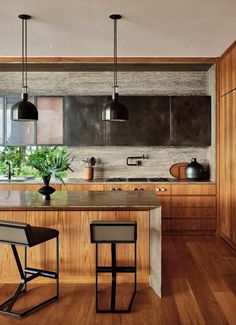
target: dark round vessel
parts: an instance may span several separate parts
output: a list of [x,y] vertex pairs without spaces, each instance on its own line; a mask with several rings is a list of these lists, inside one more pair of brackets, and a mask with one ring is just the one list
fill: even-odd
[[188,164],[186,168],[186,178],[189,180],[198,181],[203,179],[204,177],[204,170],[202,165],[198,163],[196,158],[192,158],[191,163]]

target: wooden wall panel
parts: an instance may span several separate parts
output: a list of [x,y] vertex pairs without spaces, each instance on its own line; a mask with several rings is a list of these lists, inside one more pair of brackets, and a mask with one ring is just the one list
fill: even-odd
[[236,249],[236,220],[235,216],[236,206],[236,170],[235,166],[236,156],[236,41],[231,46],[222,56],[219,63],[220,67],[220,97],[219,101],[220,105],[219,109],[218,136],[218,182],[219,186],[218,193],[218,211],[219,235],[227,241],[232,246]]
[[230,48],[223,56],[220,61],[220,71],[221,75],[220,90],[220,95],[222,96],[228,93],[234,89],[236,89],[236,41]]
[[219,181],[220,185],[219,209],[220,219],[220,230],[221,234],[236,244],[236,240],[235,236],[236,228],[234,223],[236,207],[236,194],[235,190],[236,172],[235,168],[236,152],[236,90],[232,92],[221,98],[220,115],[220,163],[219,161],[220,169],[220,177]]

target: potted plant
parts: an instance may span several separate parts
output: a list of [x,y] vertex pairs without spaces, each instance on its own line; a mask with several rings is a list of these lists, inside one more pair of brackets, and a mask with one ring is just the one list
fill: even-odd
[[63,176],[66,176],[62,173],[69,169],[73,171],[70,167],[70,165],[73,160],[63,147],[40,147],[33,151],[27,158],[27,164],[32,167],[38,170],[40,174],[45,185],[37,191],[45,196],[45,199],[50,199],[50,195],[56,190],[48,185],[52,177],[64,184]]
[[82,161],[82,162],[84,166],[84,180],[92,180],[94,176],[94,167],[96,163],[96,159],[93,157],[89,158],[87,158],[83,160]]

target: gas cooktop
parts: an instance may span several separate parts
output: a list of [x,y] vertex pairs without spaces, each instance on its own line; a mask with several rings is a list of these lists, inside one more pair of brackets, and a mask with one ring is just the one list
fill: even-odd
[[109,182],[168,182],[169,180],[168,178],[158,177],[142,178],[136,177],[138,178],[129,178],[116,177],[112,178],[107,178],[106,181]]

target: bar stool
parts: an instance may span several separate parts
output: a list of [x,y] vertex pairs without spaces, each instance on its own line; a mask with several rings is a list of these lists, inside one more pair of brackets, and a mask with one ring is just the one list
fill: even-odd
[[[130,312],[136,291],[136,252],[137,230],[137,223],[134,221],[92,221],[90,224],[91,243],[96,243],[96,313],[121,313]],[[128,309],[116,309],[116,279],[117,273],[134,273],[134,288],[133,292],[132,297],[129,304]],[[112,273],[111,299],[110,309],[98,309],[98,273]],[[116,243],[134,243],[134,266],[117,266],[116,251]],[[111,243],[111,266],[98,266],[98,245],[102,243]]]
[[[21,280],[19,285],[13,296],[0,305],[0,313],[3,314],[20,317],[27,315],[43,307],[59,297],[59,237],[59,232],[54,229],[31,226],[27,223],[4,221],[0,220],[0,242],[3,243],[10,244],[11,246],[20,276]],[[50,298],[31,308],[20,312],[14,312],[12,309],[19,296],[26,292],[26,283],[40,276],[55,279],[56,281],[56,294]],[[55,272],[44,270],[27,267],[27,247],[32,247],[52,239],[56,238],[56,270]],[[16,245],[24,246],[24,270],[22,267],[17,250]]]

